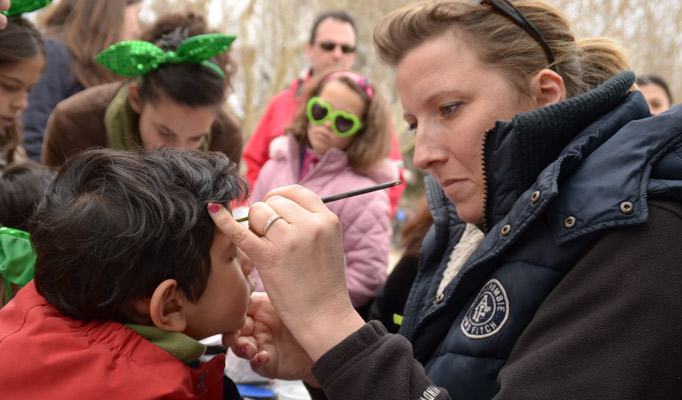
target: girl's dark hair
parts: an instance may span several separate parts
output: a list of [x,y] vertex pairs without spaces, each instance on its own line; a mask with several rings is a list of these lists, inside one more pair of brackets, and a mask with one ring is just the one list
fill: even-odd
[[175,279],[186,298],[195,302],[202,296],[211,270],[210,252],[215,226],[206,209],[208,201],[229,205],[234,200],[244,201],[248,193],[248,185],[238,171],[237,166],[222,153],[173,148],[137,152],[106,149],[89,150],[78,154],[62,167],[53,183],[47,188],[45,197],[32,219],[29,230],[37,256],[35,267],[35,281],[38,291],[64,314],[75,319],[94,319],[130,322],[134,300],[151,297],[156,287],[166,279]]
[[[10,65],[40,55],[45,56],[45,49],[43,40],[41,35],[31,22],[19,16],[10,17],[6,28],[0,31],[0,66]],[[0,151],[7,151],[9,155],[8,163],[13,161],[14,149],[20,145],[22,140],[20,130],[16,124],[0,132]]]
[[55,177],[56,171],[45,165],[32,161],[9,163],[0,174],[0,225],[26,231],[30,220],[42,198],[45,190]]
[[95,61],[95,56],[104,49],[121,40],[120,34],[125,14],[125,8],[129,5],[141,2],[141,0],[110,0],[104,1],[82,0],[62,0],[50,9],[40,21],[47,37],[53,37],[61,41],[68,49],[73,58],[72,70],[79,83],[85,87],[89,87],[120,80],[120,78]]
[[[145,75],[141,80],[139,90],[141,101],[156,103],[162,96],[166,96],[176,103],[191,107],[216,106],[221,105],[224,100],[225,93],[230,84],[230,80],[235,68],[229,57],[229,50],[210,60],[226,73],[224,79],[213,70],[200,64],[191,63],[165,64]],[[190,12],[170,14],[160,17],[155,24],[143,33],[141,39],[155,44],[166,51],[176,50],[183,40],[197,35],[217,32],[208,29],[205,18],[201,15]]]
[[653,84],[658,86],[662,88],[665,92],[671,105],[673,104],[673,100],[671,92],[667,84],[663,78],[657,75],[653,74],[650,74],[637,77],[636,82],[637,85],[644,85]]
[[344,72],[340,71],[330,71],[316,78],[306,90],[293,121],[285,130],[293,135],[302,147],[311,147],[307,135],[309,124],[306,108],[307,101],[311,98],[319,95],[327,83],[334,81],[340,81],[361,97],[365,103],[364,115],[359,116],[364,124],[364,128],[354,135],[351,143],[345,151],[347,155],[349,165],[357,171],[365,170],[371,167],[373,163],[386,157],[390,150],[390,125],[387,106],[386,102],[376,86],[372,85],[374,98],[370,100],[366,92],[359,84],[347,77],[342,76],[325,79],[330,75],[337,72]]

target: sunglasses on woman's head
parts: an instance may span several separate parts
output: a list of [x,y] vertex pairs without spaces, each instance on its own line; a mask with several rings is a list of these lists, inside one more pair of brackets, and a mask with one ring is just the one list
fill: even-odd
[[321,49],[322,49],[327,52],[335,51],[333,50],[338,46],[340,47],[342,52],[346,54],[354,53],[356,49],[355,48],[355,47],[343,44],[339,44],[332,42],[328,41],[324,41],[318,43]]
[[500,14],[508,18],[532,36],[543,48],[546,54],[551,69],[554,69],[554,65],[555,57],[549,45],[537,28],[525,17],[521,11],[517,8],[508,0],[480,0],[480,4],[488,5]]
[[330,119],[332,122],[332,129],[336,135],[342,138],[352,136],[365,126],[356,115],[340,110],[334,111],[331,105],[318,97],[313,97],[308,101],[306,109],[309,121],[314,124],[319,125]]

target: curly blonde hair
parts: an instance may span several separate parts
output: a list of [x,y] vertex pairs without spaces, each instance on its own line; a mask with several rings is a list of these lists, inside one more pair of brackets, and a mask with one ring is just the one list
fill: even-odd
[[339,72],[352,72],[345,70],[333,70],[325,73],[315,79],[306,89],[291,125],[285,128],[285,132],[291,133],[302,147],[311,147],[307,136],[309,124],[306,109],[306,105],[309,99],[318,95],[329,82],[336,81],[342,82],[349,88],[362,97],[365,103],[365,109],[361,119],[364,125],[363,129],[354,135],[351,143],[345,151],[348,157],[349,165],[356,171],[366,170],[375,162],[387,157],[390,149],[390,126],[388,110],[386,102],[375,86],[373,86],[373,96],[371,100],[364,89],[357,83],[348,77],[341,75],[326,79],[329,75]]

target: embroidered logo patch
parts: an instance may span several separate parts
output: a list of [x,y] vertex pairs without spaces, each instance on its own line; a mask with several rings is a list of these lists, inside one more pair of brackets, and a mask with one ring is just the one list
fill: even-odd
[[496,279],[492,279],[484,285],[462,321],[461,325],[461,329],[466,336],[473,339],[481,339],[489,337],[499,332],[506,322],[509,314],[509,307],[507,295],[505,290],[501,283]]

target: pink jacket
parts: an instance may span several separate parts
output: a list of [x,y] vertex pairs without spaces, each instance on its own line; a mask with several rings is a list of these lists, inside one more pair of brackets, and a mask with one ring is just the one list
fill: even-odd
[[[343,246],[346,259],[346,277],[351,300],[354,307],[361,307],[374,297],[379,287],[385,282],[391,234],[390,215],[390,202],[386,191],[378,191],[326,204],[328,208],[338,216],[343,228]],[[299,173],[300,146],[291,134],[274,139],[270,148],[270,159],[263,167],[254,186],[250,199],[249,204],[262,200],[270,190],[283,186],[299,184],[313,191],[321,197],[351,190],[358,189],[397,179],[398,171],[394,163],[387,159],[377,164],[367,175],[356,172],[349,166],[346,153],[340,149],[331,148],[300,182]],[[257,290],[262,290],[262,285],[258,280]]]
[[[282,136],[287,125],[291,123],[301,99],[300,95],[304,92],[301,86],[309,81],[311,71],[307,71],[304,78],[298,78],[293,81],[290,86],[272,97],[242,153],[242,161],[247,167],[246,176],[252,189],[262,167],[269,158],[269,147],[273,139]],[[395,161],[397,165],[402,165],[402,157],[399,141],[391,125],[391,136],[392,146],[389,157]],[[407,185],[400,185],[388,189],[389,197],[391,201],[391,211],[394,212]]]

